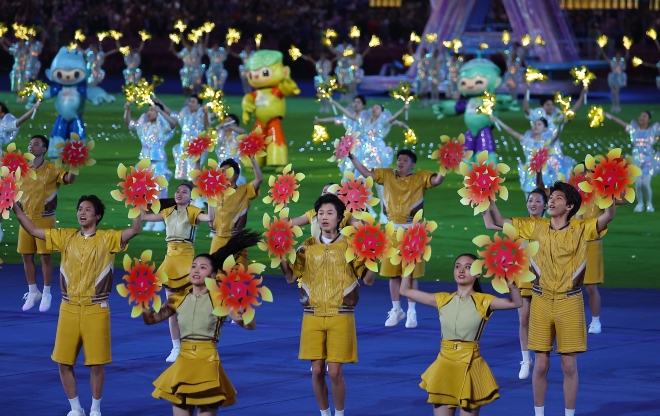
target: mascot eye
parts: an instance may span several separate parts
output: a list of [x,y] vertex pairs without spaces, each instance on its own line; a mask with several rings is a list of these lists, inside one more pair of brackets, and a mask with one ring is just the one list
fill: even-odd
[[56,70],[55,75],[58,79],[62,79],[62,75],[61,71],[57,71]]
[[478,80],[474,83],[477,85],[482,85],[485,83],[481,80]]
[[463,86],[467,85],[466,84],[466,82],[465,81],[461,81],[460,85]]
[[265,69],[262,71],[262,75],[265,77],[271,76],[270,75],[270,71],[269,69]]
[[80,73],[79,71],[75,71],[74,74],[74,78],[77,79],[80,77]]

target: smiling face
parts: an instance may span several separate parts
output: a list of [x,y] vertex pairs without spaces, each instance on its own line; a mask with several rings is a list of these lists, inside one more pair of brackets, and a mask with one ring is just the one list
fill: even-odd
[[415,164],[411,158],[407,155],[403,155],[398,156],[397,161],[397,172],[399,176],[404,177],[409,176],[412,172],[414,168]]
[[317,213],[317,220],[320,227],[322,231],[327,233],[331,233],[338,230],[339,219],[337,211],[334,205],[330,203],[322,204]]
[[538,120],[536,120],[533,125],[532,128],[532,132],[535,134],[541,134],[547,130],[547,128],[543,122],[544,121]]
[[557,218],[566,215],[570,212],[574,205],[568,205],[566,196],[563,191],[556,190],[549,196],[548,205],[548,211],[549,215],[553,218]]
[[176,190],[174,198],[175,198],[175,202],[178,204],[187,204],[190,202],[191,198],[191,193],[189,187],[184,185],[180,185]]
[[191,267],[189,273],[189,277],[190,281],[193,286],[205,286],[205,278],[215,278],[216,273],[213,273],[211,262],[208,258],[200,256],[194,259]]
[[535,192],[530,194],[527,200],[527,207],[530,217],[534,217],[541,218],[545,209],[545,205],[544,201],[542,197],[539,193]]
[[488,78],[480,75],[476,75],[470,78],[466,77],[459,78],[459,89],[468,95],[476,95],[483,94],[488,87]]
[[195,97],[189,97],[187,101],[187,106],[190,112],[193,113],[198,111],[201,106],[201,104],[197,98]]
[[467,286],[472,287],[475,281],[480,275],[474,276],[470,273],[470,269],[472,264],[474,260],[470,257],[466,256],[461,256],[455,261],[454,268],[454,278],[456,282],[459,286]]
[[95,227],[97,223],[100,219],[100,215],[96,215],[95,208],[93,204],[89,201],[82,201],[78,207],[77,216],[78,222],[80,226],[84,229]]
[[43,142],[40,138],[33,138],[29,143],[28,148],[28,152],[35,156],[36,157],[43,157],[45,154],[47,150]]

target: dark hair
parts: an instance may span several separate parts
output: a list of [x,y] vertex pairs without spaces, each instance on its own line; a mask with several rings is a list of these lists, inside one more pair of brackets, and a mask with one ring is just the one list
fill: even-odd
[[328,193],[318,198],[314,205],[314,209],[317,214],[322,205],[327,204],[333,204],[337,212],[338,223],[337,226],[339,230],[339,223],[343,220],[345,213],[346,206],[335,194]]
[[164,111],[164,105],[159,102],[155,102],[154,100],[153,105],[157,107],[163,111]]
[[417,157],[415,153],[410,150],[406,149],[402,149],[397,152],[397,159],[402,155],[407,156],[412,160],[413,164],[416,164],[417,160]]
[[548,201],[548,196],[544,189],[538,188],[534,188],[529,194],[527,198],[528,201],[530,196],[535,193],[541,195],[544,205],[543,213],[545,213],[545,206],[547,205]]
[[198,95],[194,94],[189,97],[189,98],[193,98],[196,99],[200,106],[203,104],[203,99],[201,99]]
[[561,181],[556,181],[550,189],[550,194],[554,193],[555,191],[559,191],[563,193],[566,199],[567,205],[573,205],[573,207],[570,211],[568,217],[568,221],[579,211],[582,201],[581,195],[579,193],[576,188],[569,184]]
[[554,104],[554,97],[549,95],[542,95],[541,97],[540,95],[539,102],[542,107],[547,101],[552,101]]
[[232,168],[233,168],[235,176],[236,175],[240,175],[240,168],[238,164],[234,159],[230,158],[223,161],[220,166],[221,168],[224,166],[228,166]]
[[49,139],[45,136],[40,134],[36,134],[31,137],[31,140],[37,138],[41,140],[45,148],[48,148],[49,146]]
[[542,117],[538,119],[535,121],[540,121],[544,124],[545,128],[548,128],[548,120],[546,118]]
[[381,109],[382,112],[386,111],[385,110],[385,108],[383,104],[378,103],[375,105],[378,105]]
[[326,184],[325,183],[324,187],[331,185],[336,185],[336,183],[332,182],[330,182]]
[[234,114],[230,113],[228,114],[226,114],[226,118],[231,118],[234,122],[236,126],[239,126],[240,124],[240,120],[238,116]]
[[0,102],[0,111],[5,114],[10,114],[10,112],[8,108],[5,104],[6,103]]
[[261,238],[260,234],[256,233],[249,229],[242,229],[231,237],[226,244],[226,245],[211,254],[206,253],[198,254],[194,259],[201,257],[208,259],[211,265],[212,271],[215,274],[222,266],[227,257],[234,255],[247,248],[257,245]]
[[[473,283],[473,288],[474,292],[481,293],[483,293],[480,283],[478,278],[477,277]],[[471,253],[465,253],[458,255],[455,260],[455,263],[459,258],[463,257],[467,257],[470,258],[474,261],[478,260],[477,256]]]
[[[159,198],[161,210],[176,206],[176,202],[175,198]],[[191,183],[187,182],[183,182],[177,186],[177,189],[182,186],[184,186],[190,190],[188,191],[193,191],[193,186]]]
[[77,208],[79,208],[82,202],[89,201],[94,207],[95,215],[100,216],[100,217],[96,222],[97,226],[102,219],[104,215],[105,210],[105,206],[99,198],[95,195],[84,195],[79,198],[77,205]]
[[644,110],[643,112],[642,110],[642,113],[646,113],[648,116],[650,120],[652,117],[652,112],[648,110]]

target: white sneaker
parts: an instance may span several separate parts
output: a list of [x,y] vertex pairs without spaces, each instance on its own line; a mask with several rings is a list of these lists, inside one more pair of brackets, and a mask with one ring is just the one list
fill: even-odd
[[72,410],[66,415],[69,416],[85,416],[85,414],[84,409],[80,409],[79,411],[73,410]]
[[172,363],[175,362],[175,361],[178,356],[180,352],[180,347],[173,347],[170,354],[169,355],[166,359],[166,362]]
[[157,232],[161,232],[165,230],[165,225],[164,221],[162,221],[154,223],[154,225],[152,229],[152,231]]
[[52,296],[50,293],[48,294],[43,294],[41,300],[39,308],[40,313],[41,312],[45,312],[49,310],[51,306]]
[[528,378],[531,369],[533,365],[533,361],[529,360],[531,361],[521,361],[520,363],[521,367],[519,373],[519,379],[524,379]]
[[407,318],[406,320],[405,327],[410,329],[418,327],[417,326],[416,311],[411,311],[409,310],[406,314]]
[[152,231],[153,227],[154,227],[154,222],[148,221],[147,221],[142,230],[145,231]]
[[386,328],[387,327],[391,327],[396,325],[402,320],[407,317],[406,316],[406,312],[405,314],[401,309],[397,309],[399,310],[392,308],[388,313],[388,317],[385,323]]
[[599,322],[593,322],[589,325],[588,332],[590,334],[598,334],[602,332],[601,323]]
[[645,207],[644,206],[643,204],[639,204],[634,208],[634,212],[643,212]]
[[25,302],[22,308],[23,311],[26,311],[32,308],[36,303],[38,301],[42,298],[42,293],[37,290],[38,291],[33,293],[31,292],[25,293],[23,298]]
[[94,411],[90,410],[90,412],[89,416],[101,416],[101,412],[99,411]]
[[[646,208],[646,211],[649,212],[653,212],[655,211],[653,206],[652,204],[648,204]],[[0,240],[1,242],[1,237]]]

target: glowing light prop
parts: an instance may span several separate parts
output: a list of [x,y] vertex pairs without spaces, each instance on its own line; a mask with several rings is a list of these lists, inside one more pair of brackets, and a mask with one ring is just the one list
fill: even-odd
[[155,95],[155,86],[162,83],[162,79],[154,75],[152,84],[143,78],[138,81],[138,83],[133,83],[122,86],[122,89],[128,102],[134,102],[139,109],[144,105],[153,105],[152,97]]
[[633,43],[632,38],[628,37],[629,36],[624,36],[622,42],[625,49],[628,50],[630,49]]
[[511,40],[511,36],[509,32],[506,30],[505,29],[502,33],[502,37],[501,38],[504,45],[508,45]]
[[144,250],[139,258],[131,259],[127,253],[123,260],[123,266],[126,273],[122,279],[126,283],[121,283],[116,286],[117,292],[124,298],[128,297],[128,303],[133,305],[131,312],[131,317],[135,318],[141,315],[143,308],[148,308],[152,307],[156,312],[160,311],[162,304],[162,299],[158,294],[161,290],[163,284],[169,280],[165,272],[161,270],[156,270],[155,264],[151,263],[152,255],[152,250]]
[[[412,101],[416,100],[416,96],[412,91],[412,87],[410,83],[406,82],[399,82],[398,86],[390,90],[390,95],[393,99],[397,100],[401,100],[405,105],[409,105]],[[408,111],[406,108],[405,115],[405,120],[408,120]]]
[[265,204],[273,204],[275,208],[274,212],[276,213],[282,210],[290,201],[297,202],[299,198],[299,184],[306,176],[302,173],[295,173],[292,169],[292,164],[288,164],[277,177],[271,175],[268,182],[270,187],[267,196],[262,199]]
[[204,32],[208,34],[209,33],[215,28],[215,24],[211,22],[205,22],[201,28],[203,31]]
[[419,210],[415,215],[413,219],[413,223],[407,227],[401,227],[397,230],[395,248],[397,254],[393,256],[390,260],[394,265],[402,264],[402,276],[411,275],[416,265],[424,260],[429,261],[431,257],[431,247],[429,244],[432,238],[430,235],[437,227],[437,223],[433,221],[428,221],[423,218],[423,210]]
[[302,55],[300,49],[293,45],[292,44],[288,51],[289,54],[291,58],[295,61],[301,57]]
[[[38,102],[43,101],[45,92],[47,91],[49,87],[47,83],[39,80],[31,81],[25,83],[23,89],[18,92],[18,96],[27,98],[34,95]],[[31,119],[33,120],[35,116],[37,111],[36,110],[31,114]]]
[[314,143],[321,143],[325,142],[329,139],[329,135],[327,130],[325,126],[320,125],[316,124],[318,125],[314,125],[314,130],[312,134],[312,138]]
[[79,42],[84,42],[86,38],[87,37],[83,34],[81,29],[77,29],[74,34],[74,39]]
[[380,45],[381,43],[380,39],[375,35],[372,35],[368,45],[370,47],[376,47]]
[[359,38],[361,35],[361,33],[358,27],[357,26],[353,26],[350,30],[349,35],[350,38]]
[[561,110],[564,114],[566,121],[571,121],[575,117],[575,113],[571,108],[571,104],[572,98],[569,96],[562,96],[562,94],[556,91],[554,97],[554,102],[559,106]]
[[101,42],[105,39],[105,38],[109,36],[109,32],[105,31],[102,31],[97,33],[97,37],[100,43]]
[[22,185],[20,168],[15,172],[10,172],[7,166],[2,166],[0,169],[0,211],[3,219],[8,219],[9,217],[10,211],[14,203],[19,201],[23,195],[23,191],[19,190],[20,185]]
[[527,83],[540,82],[546,82],[548,78],[547,75],[543,74],[542,72],[531,66],[527,66],[525,73],[525,80]]
[[531,42],[532,41],[531,36],[530,34],[526,34],[521,38],[521,42],[522,46],[527,47]]
[[488,151],[481,151],[477,157],[477,162],[470,162],[470,164],[463,162],[460,163],[460,173],[464,176],[463,187],[457,192],[462,198],[460,202],[464,205],[471,205],[474,209],[474,215],[484,211],[490,206],[490,200],[496,201],[496,193],[504,200],[508,200],[508,189],[502,184],[506,179],[502,176],[507,173],[510,169],[508,165],[499,162],[495,167],[493,162],[488,162]]
[[543,46],[547,45],[545,41],[540,34],[536,36],[535,41],[534,41],[536,45]]
[[495,233],[493,240],[487,235],[481,235],[474,238],[472,243],[485,249],[476,253],[480,258],[472,263],[470,274],[475,275],[480,274],[486,278],[493,277],[492,286],[499,293],[509,293],[507,281],[520,283],[533,281],[536,277],[530,270],[531,258],[538,252],[539,246],[538,241],[528,242],[527,247],[523,247],[524,240],[518,239],[515,229],[511,224],[505,223],[502,232],[504,236],[500,238],[499,231]]
[[179,20],[176,21],[173,27],[179,31],[181,33],[182,33],[186,30],[187,26],[183,21],[179,19]]
[[632,58],[632,63],[634,67],[637,67],[643,64],[644,63],[642,59],[636,56]]
[[605,117],[603,109],[601,106],[592,106],[587,115],[590,122],[590,127],[593,128],[602,127],[604,124]]
[[351,212],[365,211],[370,207],[376,206],[381,201],[377,198],[373,197],[373,178],[369,177],[365,178],[361,177],[356,177],[353,172],[347,171],[344,178],[341,183],[341,186],[336,184],[329,187],[328,190],[329,193],[337,193],[338,197],[345,205],[347,210]]
[[160,212],[160,202],[158,198],[162,188],[166,187],[168,184],[167,180],[162,176],[155,177],[153,170],[150,167],[151,163],[150,159],[146,158],[141,160],[136,167],[131,166],[129,174],[127,167],[120,163],[117,170],[118,176],[124,180],[117,185],[121,188],[112,191],[111,196],[116,200],[120,202],[125,200],[126,207],[131,207],[128,214],[128,218],[135,218],[140,214],[140,210],[148,210],[148,205],[151,204],[151,210],[155,213]]
[[247,135],[243,134],[237,137],[238,145],[236,150],[241,156],[245,156],[249,158],[266,156],[266,147],[272,142],[272,136],[265,136],[262,132],[261,128],[257,127]]
[[227,33],[226,36],[226,41],[229,46],[239,41],[241,37],[241,32],[237,31],[236,29],[230,28],[229,28]]
[[121,54],[125,56],[129,55],[131,53],[131,49],[130,46],[123,46],[125,47],[121,47],[118,49]]
[[595,158],[588,154],[585,159],[585,164],[588,171],[586,174],[588,181],[584,181],[579,184],[580,189],[587,193],[594,192],[598,207],[604,209],[609,207],[614,203],[616,199],[625,199],[632,204],[635,198],[635,190],[627,185],[634,184],[636,177],[641,175],[641,170],[636,166],[627,163],[621,156],[621,148],[611,149],[606,156],[598,156]]
[[207,199],[208,206],[215,207],[220,200],[224,197],[235,194],[235,189],[230,186],[230,178],[234,175],[234,170],[230,167],[226,169],[220,168],[216,160],[208,159],[207,162],[208,168],[203,166],[201,170],[193,170],[190,174],[195,187],[191,193],[191,198],[195,198],[199,197]]
[[657,40],[657,31],[654,29],[652,28],[647,31],[646,30],[646,35],[652,39],[653,41]]
[[169,39],[175,44],[179,44],[181,41],[181,37],[179,34],[175,33],[171,33],[170,35],[169,33]]
[[412,65],[414,63],[415,59],[412,55],[408,54],[404,54],[402,57],[402,61],[404,65],[404,66],[408,67]]
[[243,264],[237,266],[233,256],[229,256],[223,263],[222,272],[217,280],[209,278],[204,279],[206,286],[212,298],[220,304],[214,308],[212,314],[222,317],[227,316],[232,312],[242,312],[243,323],[248,324],[255,318],[255,308],[264,302],[272,302],[273,298],[272,293],[266,286],[260,286],[264,280],[260,276],[266,267],[259,263],[252,263],[246,269]]
[[354,151],[357,137],[360,135],[360,131],[353,134],[351,129],[349,128],[346,133],[343,137],[334,141],[335,150],[332,157],[327,160],[331,162],[338,161],[340,164],[344,158]]
[[410,41],[414,43],[421,43],[421,37],[413,31],[410,36]]
[[407,144],[416,144],[417,142],[417,137],[413,129],[409,128],[405,130],[404,131],[404,143]]
[[451,138],[448,136],[444,135],[440,137],[441,142],[438,149],[433,152],[431,157],[437,160],[440,166],[438,171],[441,175],[446,176],[450,172],[460,173],[460,163],[466,163],[472,156],[474,151],[466,149],[464,135],[460,134],[457,138]]
[[340,233],[348,238],[349,247],[346,252],[345,256],[348,263],[354,260],[365,261],[365,265],[370,271],[378,272],[378,266],[376,261],[381,261],[385,258],[390,258],[396,255],[396,251],[391,242],[394,232],[394,227],[392,223],[388,223],[384,228],[380,223],[376,223],[373,217],[367,212],[354,212],[353,216],[361,221],[355,226],[347,226],[342,229]]
[[425,36],[425,41],[430,44],[437,42],[438,38],[437,34],[435,33],[427,33]]
[[118,40],[123,37],[123,34],[121,32],[113,30],[111,30],[108,32],[111,38],[115,40]]
[[146,41],[152,39],[152,35],[145,30],[142,30],[137,33],[140,35],[142,41]]
[[278,267],[281,261],[287,261],[294,264],[296,257],[296,251],[293,246],[297,243],[294,239],[302,236],[302,231],[299,226],[294,226],[292,222],[289,218],[289,207],[282,209],[279,213],[279,217],[273,216],[272,220],[266,212],[263,217],[263,225],[266,230],[263,234],[265,240],[258,243],[258,247],[262,250],[266,252],[271,259],[271,267]]
[[6,151],[2,152],[2,160],[0,166],[8,168],[10,174],[14,174],[19,173],[19,180],[29,177],[34,180],[36,180],[36,173],[32,168],[31,162],[36,158],[30,153],[23,153],[19,150],[16,150],[16,142],[11,142],[7,147]]
[[58,167],[66,166],[72,174],[77,175],[79,174],[79,169],[83,166],[93,166],[97,161],[91,158],[91,152],[95,146],[95,142],[91,140],[87,142],[80,140],[79,134],[71,133],[68,141],[55,144],[55,149],[60,150],[59,157],[54,163]]
[[202,89],[199,95],[200,98],[207,101],[206,105],[212,112],[216,114],[219,119],[224,119],[226,116],[226,106],[224,100],[224,92],[220,89],[216,90],[211,87],[207,85],[202,85]]
[[[318,83],[317,90],[317,101],[319,102],[323,99],[331,99],[334,92],[342,89],[339,85],[336,77],[329,77],[327,81],[322,81]],[[335,106],[333,104],[332,108],[335,115],[337,115],[337,111]]]
[[598,37],[596,42],[600,48],[604,48],[607,44],[609,40],[607,36],[606,35],[602,35]]
[[255,44],[257,49],[260,48],[261,42],[262,42],[263,34],[259,33],[258,32],[255,36]]
[[2,37],[7,33],[9,29],[8,28],[4,23],[0,22],[0,37]]

